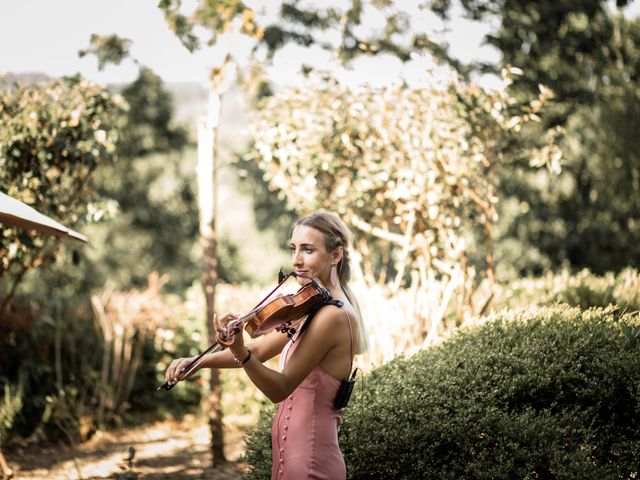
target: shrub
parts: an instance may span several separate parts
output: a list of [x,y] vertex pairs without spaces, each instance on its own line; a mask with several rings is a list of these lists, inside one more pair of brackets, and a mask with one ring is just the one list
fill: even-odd
[[268,401],[262,404],[258,422],[255,428],[249,430],[245,436],[246,449],[243,455],[242,461],[247,463],[248,469],[243,478],[253,480],[259,480],[271,478],[272,455],[271,450],[271,427],[276,411],[276,407]]
[[540,305],[550,305],[558,303],[564,303],[584,309],[592,307],[606,307],[611,304],[618,305],[621,312],[632,312],[640,310],[640,274],[636,269],[628,268],[615,275],[611,273],[600,276],[593,274],[586,269],[572,276],[566,271],[556,274],[548,274],[539,278],[517,280],[498,290],[494,304],[494,308],[522,308],[531,304]]
[[[542,309],[504,313],[491,318],[482,326],[460,333],[441,345],[423,351],[408,359],[398,358],[376,369],[366,377],[363,390],[356,388],[350,405],[344,413],[340,436],[349,478],[386,479],[436,478],[440,479],[483,478],[579,478],[586,479],[633,478],[640,470],[640,341],[640,320],[637,315],[614,315],[614,309],[593,309],[586,311],[566,306],[555,306]],[[269,458],[259,453],[268,438],[269,421],[262,421],[247,443],[246,459],[252,465],[248,478],[266,478],[252,473],[266,471]]]
[[[134,423],[169,414],[178,415],[198,409],[203,387],[195,382],[185,382],[168,395],[155,390],[162,383],[167,362],[179,355],[195,354],[200,344],[196,325],[202,323],[187,309],[182,307],[182,301],[171,294],[164,296],[162,301],[166,303],[167,313],[162,320],[161,326],[145,339],[137,366],[131,393],[123,404],[110,410],[108,415],[100,415],[100,399],[103,392],[111,387],[101,376],[103,353],[107,346],[100,329],[90,317],[90,306],[67,299],[62,301],[56,296],[44,310],[33,312],[27,308],[5,315],[0,322],[0,402],[6,387],[17,393],[19,385],[24,392],[22,408],[13,415],[4,435],[7,444],[18,444],[24,439],[74,442],[87,440],[99,427]],[[0,418],[4,409],[0,405]]]
[[23,384],[21,381],[13,393],[11,386],[7,384],[4,385],[4,393],[2,398],[0,401],[0,446],[1,448],[9,430],[11,429],[15,418],[19,413],[23,405]]

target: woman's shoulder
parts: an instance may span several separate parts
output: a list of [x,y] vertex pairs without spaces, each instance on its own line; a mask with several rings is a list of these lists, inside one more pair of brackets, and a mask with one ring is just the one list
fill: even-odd
[[353,307],[347,302],[345,302],[340,306],[332,304],[327,305],[319,309],[312,321],[311,324],[315,323],[324,325],[326,327],[332,327],[344,322],[348,319],[351,321],[354,317]]

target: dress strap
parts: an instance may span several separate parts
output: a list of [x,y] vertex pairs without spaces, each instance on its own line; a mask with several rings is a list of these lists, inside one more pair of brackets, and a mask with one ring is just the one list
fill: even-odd
[[296,339],[300,337],[308,327],[312,320],[321,308],[327,305],[333,305],[339,307],[337,308],[342,308],[344,304],[342,300],[331,299],[331,300],[323,304],[315,310],[309,314],[300,328]]
[[350,373],[353,365],[353,335],[352,331],[351,320],[349,316],[346,311],[344,311],[346,318],[347,316],[347,321],[349,329],[350,337],[350,366],[349,371]]

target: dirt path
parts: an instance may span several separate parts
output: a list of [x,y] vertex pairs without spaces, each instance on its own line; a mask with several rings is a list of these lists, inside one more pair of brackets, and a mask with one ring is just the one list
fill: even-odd
[[246,466],[239,462],[243,449],[242,432],[232,428],[225,431],[225,454],[230,462],[215,469],[211,468],[208,427],[204,420],[191,417],[181,421],[167,421],[133,429],[95,435],[90,441],[76,447],[32,448],[14,452],[4,452],[15,473],[14,479],[40,479],[47,480],[114,479],[127,471],[126,462],[130,447],[135,448],[134,471],[141,480],[175,479],[179,480],[206,479],[226,480],[239,479]]

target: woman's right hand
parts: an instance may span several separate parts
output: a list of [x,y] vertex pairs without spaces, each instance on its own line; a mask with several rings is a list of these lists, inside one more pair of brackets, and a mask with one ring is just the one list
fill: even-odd
[[[184,357],[173,360],[167,369],[165,373],[165,381],[171,384],[175,384],[179,380],[181,380],[180,373],[184,367],[185,367],[195,359],[195,357]],[[197,371],[200,367],[198,366],[190,372],[188,376],[190,376]]]

